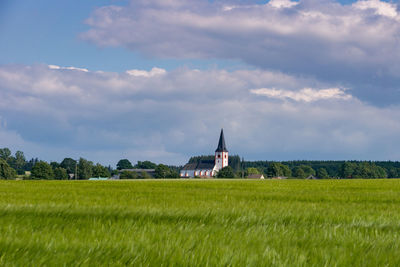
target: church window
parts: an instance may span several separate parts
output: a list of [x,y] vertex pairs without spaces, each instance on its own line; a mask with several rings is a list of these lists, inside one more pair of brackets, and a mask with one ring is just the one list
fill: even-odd
[[222,155],[218,155],[218,158],[222,157],[220,156]]

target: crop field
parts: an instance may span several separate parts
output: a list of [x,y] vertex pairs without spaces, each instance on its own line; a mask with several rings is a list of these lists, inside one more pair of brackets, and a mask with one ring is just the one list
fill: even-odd
[[267,180],[263,181],[227,180],[143,180],[139,181],[0,181],[0,266],[72,266],[124,265],[147,266],[400,266],[400,180]]

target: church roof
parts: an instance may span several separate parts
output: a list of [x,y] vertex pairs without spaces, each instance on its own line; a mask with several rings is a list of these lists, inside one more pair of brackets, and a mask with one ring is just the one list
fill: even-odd
[[219,140],[218,146],[215,152],[228,152],[227,148],[226,147],[223,131],[223,129],[221,129],[221,132]]
[[213,160],[202,160],[204,161],[200,161],[197,166],[197,169],[213,169],[215,165],[215,161]]
[[183,170],[195,170],[197,165],[197,163],[190,163],[186,164],[183,168]]
[[190,163],[186,164],[183,168],[183,170],[210,170],[214,168],[216,162],[208,160],[202,160],[204,161],[200,161],[197,163]]

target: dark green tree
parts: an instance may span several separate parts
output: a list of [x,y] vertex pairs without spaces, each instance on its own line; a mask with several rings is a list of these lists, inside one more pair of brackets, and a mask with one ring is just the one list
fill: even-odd
[[216,177],[219,178],[234,178],[235,175],[233,170],[232,167],[228,166],[225,167],[218,171]]
[[11,167],[18,172],[16,166],[16,161],[15,157],[11,156],[9,158],[8,156],[7,162],[10,166]]
[[92,176],[93,164],[92,162],[87,160],[83,158],[80,158],[78,164],[78,178],[81,179],[88,179]]
[[24,168],[25,171],[31,171],[34,165],[38,162],[39,162],[39,159],[37,158],[33,158],[27,162]]
[[300,166],[303,170],[306,176],[307,177],[311,175],[316,175],[316,173],[314,169],[310,166],[306,165],[300,165]]
[[60,164],[56,162],[52,161],[54,162],[50,162],[50,165],[53,169],[54,170],[59,167],[60,167]]
[[375,164],[375,177],[373,178],[387,178],[388,176],[388,175],[385,169],[379,166],[376,166]]
[[370,165],[368,163],[364,162],[356,164],[352,177],[355,178],[371,178],[372,174],[372,170]]
[[9,148],[3,148],[1,149],[0,150],[0,158],[6,160],[4,161],[8,161],[11,156],[11,152]]
[[287,177],[291,177],[292,175],[291,168],[290,170],[289,166],[282,164],[281,167],[281,169],[283,176]]
[[67,173],[66,169],[65,169],[61,167],[56,167],[54,170],[54,178],[58,180],[67,180],[69,177]]
[[31,173],[31,178],[34,179],[54,179],[54,174],[53,170],[49,164],[47,162],[43,161],[38,161],[33,167]]
[[157,166],[158,165],[150,161],[138,161],[136,165],[135,164],[134,168],[139,169],[155,169]]
[[344,164],[343,162],[339,175],[344,178],[353,178],[354,173],[357,166],[357,164],[352,162],[345,162]]
[[232,167],[235,172],[240,172],[241,170],[241,160],[239,156],[237,155],[230,155],[228,159],[228,165]]
[[175,170],[171,170],[170,168],[170,173],[168,178],[180,178],[179,172]]
[[386,178],[387,176],[386,170],[381,167],[376,165],[376,164],[369,162],[361,162],[357,164],[356,165],[352,177],[355,178]]
[[247,175],[258,174],[260,174],[260,171],[256,168],[252,167],[248,167],[246,171]]
[[294,168],[293,173],[294,177],[298,178],[303,179],[307,177],[304,171],[301,167],[298,166]]
[[329,178],[329,175],[325,168],[319,168],[316,173],[316,175],[318,178],[322,178],[324,179]]
[[75,174],[77,164],[76,160],[75,160],[71,158],[64,158],[62,162],[60,163],[60,167],[66,169],[67,173],[70,174]]
[[267,176],[270,177],[275,177],[282,176],[289,177],[292,175],[291,172],[290,168],[288,166],[278,162],[273,162],[268,166],[267,171]]
[[157,179],[164,178],[170,178],[170,170],[167,166],[163,164],[159,164],[155,169],[155,178],[159,178]]
[[110,173],[107,167],[102,166],[101,164],[97,163],[94,167],[93,165],[92,176],[95,177],[101,177],[106,178],[111,177]]
[[388,171],[387,175],[388,173],[388,178],[397,178],[398,176],[398,172],[396,168],[392,167],[391,168],[390,167]]
[[22,151],[18,151],[15,153],[15,157],[13,159],[14,166],[13,167],[17,170],[18,174],[24,174],[24,169],[27,163],[23,152]]
[[0,179],[12,179],[16,177],[16,171],[11,167],[9,165],[4,159],[0,158]]
[[127,169],[133,169],[133,167],[131,163],[128,159],[121,159],[117,164],[117,168],[118,170]]
[[268,177],[272,177],[283,176],[283,174],[280,167],[281,163],[275,162],[274,162],[270,164],[267,169],[267,175]]

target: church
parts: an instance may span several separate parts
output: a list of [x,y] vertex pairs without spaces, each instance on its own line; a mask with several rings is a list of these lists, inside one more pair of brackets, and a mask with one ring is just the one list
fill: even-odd
[[228,166],[228,151],[226,147],[224,136],[223,129],[221,129],[220,137],[219,139],[218,146],[215,152],[215,159],[212,161],[208,161],[202,160],[196,163],[189,163],[184,166],[180,173],[180,178],[191,178],[195,177],[206,178],[214,177],[218,171],[227,166]]

